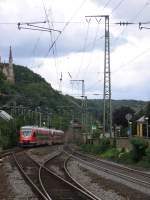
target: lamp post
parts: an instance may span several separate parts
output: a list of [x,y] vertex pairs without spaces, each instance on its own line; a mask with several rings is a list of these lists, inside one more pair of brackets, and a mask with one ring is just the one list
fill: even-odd
[[148,128],[148,122],[149,118],[147,117],[145,117],[146,123],[146,133],[147,139],[149,137]]
[[129,121],[129,135],[131,138],[132,134],[132,123],[133,122]]

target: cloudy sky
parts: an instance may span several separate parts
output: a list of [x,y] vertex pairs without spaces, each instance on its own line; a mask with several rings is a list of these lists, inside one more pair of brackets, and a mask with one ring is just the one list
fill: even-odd
[[[150,29],[145,29],[139,30],[138,22],[150,22],[150,0],[78,0],[74,1],[68,0],[8,0],[0,0],[0,53],[2,62],[7,62],[9,47],[11,44],[13,52],[14,63],[26,66],[46,79],[55,89],[60,90],[65,94],[73,95],[77,97],[81,95],[81,82],[71,82],[71,80],[85,80],[85,94],[90,98],[102,98],[103,88],[104,54],[104,19],[96,18],[87,19],[85,16],[90,15],[110,15],[110,46],[112,94],[112,99],[127,99],[150,100],[150,88],[149,84],[150,78]],[[62,31],[61,33],[56,31],[46,32],[27,30],[22,29],[18,31],[17,23],[35,22],[46,21],[50,23],[38,24],[40,26]],[[135,25],[121,26],[114,23],[121,22],[134,22]],[[50,48],[55,40],[57,40],[53,48]],[[150,23],[142,26],[150,27]],[[62,84],[59,83],[62,77]]]

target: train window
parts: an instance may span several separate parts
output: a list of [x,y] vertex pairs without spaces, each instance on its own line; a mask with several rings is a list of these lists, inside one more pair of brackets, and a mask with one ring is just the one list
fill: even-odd
[[31,133],[31,130],[22,130],[23,136],[26,137],[30,137]]

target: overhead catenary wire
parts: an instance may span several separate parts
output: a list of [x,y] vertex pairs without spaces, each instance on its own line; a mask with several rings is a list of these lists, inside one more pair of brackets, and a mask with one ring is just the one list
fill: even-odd
[[[122,0],[118,2],[118,3],[114,8],[111,13],[111,14],[121,6],[121,4],[126,0]],[[99,26],[97,28],[95,37],[93,42],[92,53],[93,55],[93,49],[94,49],[97,38],[97,35]],[[84,75],[85,75],[86,77],[87,73],[90,63],[90,62],[89,60],[88,64],[85,69],[86,69],[86,71]],[[98,25],[100,24],[101,20],[101,18],[99,18],[95,17],[95,18],[98,23]],[[107,5],[108,7],[108,4],[112,1],[110,0],[111,1],[107,1],[102,10],[103,11],[104,7],[105,9]],[[90,18],[90,16],[88,20],[92,19]],[[88,18],[88,16],[85,17]]]
[[100,22],[99,22],[96,29],[94,39],[93,41],[91,50],[92,52],[89,57],[88,62],[88,63],[84,69],[85,70],[84,77],[84,79],[87,75],[91,62],[91,61],[93,57],[93,51],[96,44],[97,36],[99,29]]
[[[47,53],[46,53],[44,57],[46,58],[46,56],[47,58],[51,50],[55,45],[56,41],[59,39],[60,35],[60,34],[64,33],[64,32],[67,27],[71,22],[71,21],[82,7],[85,3],[87,0],[83,0],[79,6],[75,11],[73,14],[67,22],[65,22],[65,24],[62,30],[61,29],[61,33],[58,35],[57,36],[54,40],[52,44],[49,48]],[[43,62],[42,62],[38,65],[41,66]],[[49,22],[53,22],[51,21],[53,20],[49,21]],[[59,82],[59,77],[58,80]]]
[[81,8],[85,3],[87,0],[83,0],[79,6],[75,11],[71,17],[66,23],[63,28],[61,32],[56,38],[50,47],[48,51],[48,55],[49,53],[53,47],[54,45],[61,35],[65,30],[70,23],[71,21]]
[[[148,1],[146,1],[146,2],[143,6],[132,19],[131,22],[124,22],[116,23],[116,24],[125,26],[124,28],[118,36],[116,40],[114,41],[116,42],[118,41],[121,35],[122,34],[123,34],[126,29],[128,25],[138,25],[140,29],[140,26],[141,22],[134,22],[134,20],[136,20],[143,12],[148,5],[150,5],[150,2]],[[142,51],[142,52],[131,59],[126,63],[124,64],[120,64],[120,65],[117,69],[112,72],[112,75],[120,70],[122,70],[122,68],[125,68],[129,66],[129,64],[130,64],[137,61],[137,59],[141,57],[145,54],[150,50],[150,48],[145,49],[147,50]],[[147,22],[143,22],[143,24],[148,24],[150,23],[148,20]],[[113,47],[112,51],[114,49]]]
[[[59,86],[59,80],[57,67],[57,63],[55,53],[57,54],[56,48],[56,44],[55,44],[52,49],[53,50],[52,53],[53,51],[54,61],[56,73],[56,76],[58,84],[58,88]],[[46,20],[47,20],[49,29],[51,28],[48,15],[46,9],[44,2],[44,0],[42,0],[43,6],[44,11]],[[53,43],[53,37],[52,32],[50,32],[50,36],[51,44]],[[52,28],[54,28],[53,25],[52,23]],[[61,31],[60,32],[61,34]]]
[[[132,16],[132,19],[130,21],[132,22],[130,23],[131,25],[135,23],[132,21],[135,21],[142,13],[149,4],[149,0],[147,1],[146,2],[143,6],[141,9],[140,7],[140,9],[136,14],[136,16],[135,14],[133,18]],[[118,40],[119,40],[121,36],[125,31],[127,27],[126,25],[123,29],[118,35],[114,41],[115,44]],[[113,51],[115,47],[114,47],[110,50]],[[120,23],[116,23],[114,24],[118,24]]]
[[116,69],[117,70],[112,71],[113,74],[117,72],[121,69],[127,67],[129,67],[129,63],[130,64],[134,62],[138,62],[136,61],[145,54],[150,51],[150,47],[148,48],[140,53],[141,54],[136,55],[135,57],[131,59],[126,63],[122,65],[119,65],[121,66]]
[[112,9],[111,14],[113,14],[121,5],[125,0],[120,0],[116,6]]
[[85,38],[83,46],[81,59],[80,66],[78,69],[78,71],[75,77],[79,77],[78,76],[80,73],[81,69],[83,65],[84,54],[86,50],[87,45],[87,41],[89,33],[89,29],[90,21],[87,21],[87,27],[86,31]]
[[102,11],[109,5],[112,0],[108,0],[104,5]]

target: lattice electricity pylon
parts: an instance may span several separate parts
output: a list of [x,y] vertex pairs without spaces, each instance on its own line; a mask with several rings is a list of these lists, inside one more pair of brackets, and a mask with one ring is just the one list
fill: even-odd
[[101,19],[101,18],[105,18],[105,43],[104,60],[104,81],[103,98],[103,134],[105,137],[106,132],[110,133],[110,136],[112,136],[112,117],[111,100],[111,80],[110,63],[110,46],[109,29],[109,15],[96,15],[92,16],[85,16],[89,18],[94,17],[99,24]]
[[104,63],[104,82],[103,99],[103,132],[104,135],[106,131],[109,131],[111,137],[112,135],[112,118],[111,101],[111,80],[110,63],[110,49],[109,26],[109,17],[107,14],[105,17],[105,46]]
[[81,107],[82,119],[82,123],[86,128],[87,115],[86,117],[87,113],[87,97],[85,95],[85,87],[84,80],[70,80],[71,83],[76,82],[80,82],[82,85],[82,92],[81,99],[82,97]]

